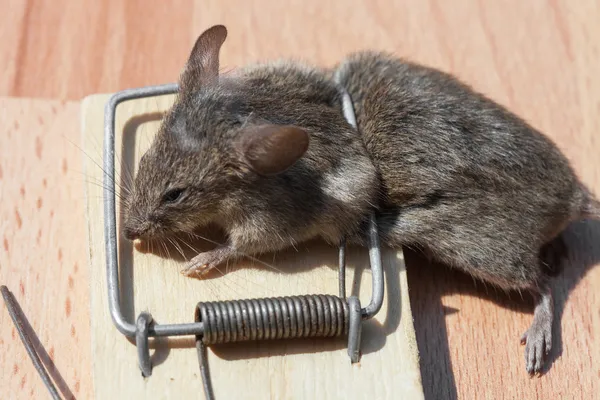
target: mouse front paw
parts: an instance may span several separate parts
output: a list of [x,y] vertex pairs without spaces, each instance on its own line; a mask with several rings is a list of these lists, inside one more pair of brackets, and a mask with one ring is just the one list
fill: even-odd
[[190,260],[180,272],[185,276],[190,277],[198,277],[204,275],[214,268],[227,261],[235,253],[228,246],[223,246],[210,251],[199,254]]
[[205,253],[201,253],[189,261],[184,268],[180,271],[184,276],[191,277],[199,277],[204,275],[214,268],[218,265],[218,260],[217,260],[209,254]]
[[192,260],[182,269],[180,271],[181,274],[187,277],[198,277],[203,275],[210,271],[214,267],[209,264],[201,261],[195,262]]

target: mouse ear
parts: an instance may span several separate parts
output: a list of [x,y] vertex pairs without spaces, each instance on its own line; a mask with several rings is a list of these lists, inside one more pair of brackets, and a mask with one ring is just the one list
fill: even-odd
[[190,93],[199,90],[201,87],[218,79],[219,61],[219,55],[220,49],[227,36],[227,29],[222,25],[215,25],[202,33],[198,38],[192,50],[180,79],[180,91],[184,93]]
[[290,167],[304,155],[308,148],[309,144],[309,134],[304,130],[294,126],[271,125],[266,124],[264,125],[250,126],[244,129],[239,145],[241,152],[246,163],[256,172],[262,175],[272,175],[280,173],[286,170]]

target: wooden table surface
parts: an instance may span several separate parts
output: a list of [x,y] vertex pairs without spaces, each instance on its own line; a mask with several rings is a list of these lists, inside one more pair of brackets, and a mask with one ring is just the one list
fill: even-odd
[[[600,194],[600,44],[600,5],[596,0],[469,1],[416,0],[388,1],[246,1],[218,0],[136,1],[0,0],[5,17],[0,25],[0,199],[0,283],[7,284],[16,295],[46,353],[63,394],[86,400],[92,394],[89,313],[89,276],[84,212],[82,160],[80,145],[79,100],[86,95],[175,81],[197,34],[214,23],[225,23],[231,32],[222,52],[222,67],[230,68],[254,61],[290,57],[330,65],[350,51],[363,48],[383,49],[453,73],[483,92],[511,108],[555,140],[571,160],[584,181]],[[531,379],[526,375],[519,337],[532,321],[531,304],[437,265],[430,265],[415,254],[407,252],[409,282],[425,392],[427,399],[522,398],[594,398],[600,391],[600,267],[600,223],[588,222],[569,226],[567,233],[571,256],[563,274],[555,281],[557,320],[552,365],[543,377]],[[5,398],[40,398],[46,391],[27,357],[4,307],[0,313],[0,397]]]

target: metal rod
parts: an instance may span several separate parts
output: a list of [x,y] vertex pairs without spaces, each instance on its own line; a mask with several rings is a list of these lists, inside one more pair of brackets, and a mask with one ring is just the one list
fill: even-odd
[[36,351],[34,346],[26,332],[24,327],[23,316],[20,312],[14,295],[9,291],[7,287],[3,285],[0,288],[2,295],[10,316],[13,321],[25,348],[44,384],[50,393],[53,399],[60,400],[60,396],[48,372],[42,363]]
[[196,346],[201,377],[202,382],[206,400],[214,400],[214,395],[208,362],[208,358],[207,349],[200,336],[196,336]]
[[[124,318],[121,308],[119,286],[119,273],[117,243],[116,210],[115,169],[115,131],[116,109],[119,103],[129,100],[152,96],[177,93],[178,87],[177,83],[158,86],[124,90],[115,94],[110,98],[105,107],[104,157],[103,163],[104,171],[104,195],[105,241],[107,276],[108,297],[110,314],[115,325],[120,332],[129,337],[134,337],[136,332],[136,326]],[[195,328],[193,333],[200,333]]]
[[[372,274],[372,295],[371,302],[362,311],[363,319],[370,319],[379,311],[383,303],[384,292],[383,279],[383,269],[381,261],[381,254],[378,230],[375,213],[372,213],[369,218],[368,237],[369,255]],[[342,94],[342,107],[344,116],[350,125],[358,131],[358,127],[353,105],[350,96],[343,86],[339,84],[339,75],[334,76]]]
[[346,238],[344,237],[341,242],[339,248],[339,280],[338,278],[339,284],[339,297],[346,300],[345,270],[346,272]]
[[362,313],[360,301],[355,295],[348,298],[349,314],[349,320],[348,343],[347,352],[352,363],[358,362],[360,358],[360,347],[362,328]]
[[384,277],[383,268],[381,260],[381,253],[379,237],[375,214],[371,214],[370,216],[368,232],[369,238],[369,256],[372,275],[372,294],[370,303],[362,310],[363,319],[369,319],[376,315],[382,307],[384,295]]
[[146,312],[142,312],[138,317],[136,324],[137,325],[136,338],[136,345],[138,353],[139,366],[142,373],[143,377],[149,377],[152,373],[152,365],[150,357],[148,329],[153,319],[151,315]]

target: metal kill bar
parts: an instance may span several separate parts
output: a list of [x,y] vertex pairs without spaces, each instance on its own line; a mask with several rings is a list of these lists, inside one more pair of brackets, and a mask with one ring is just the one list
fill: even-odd
[[[116,111],[118,104],[130,100],[178,93],[178,84],[166,84],[125,90],[116,93],[110,98],[105,107],[104,147],[103,151],[104,183],[103,197],[104,201],[106,263],[109,310],[114,324],[119,331],[126,336],[134,338],[138,331],[133,323],[126,320],[121,310],[119,272],[117,242],[115,175],[115,133]],[[370,303],[361,310],[361,320],[371,319],[382,307],[384,291],[383,284],[383,271],[377,225],[373,214],[370,218],[369,231],[369,255],[372,274],[372,286],[373,290]],[[202,335],[204,330],[202,321],[194,323],[166,324],[152,324],[148,328],[148,336],[167,336]],[[354,116],[351,99],[347,93],[342,93],[344,114],[349,122],[356,128],[356,122]],[[345,244],[340,247],[340,252],[345,251]],[[340,261],[345,261],[345,255],[341,254]],[[345,283],[341,281],[340,288],[345,287]]]

